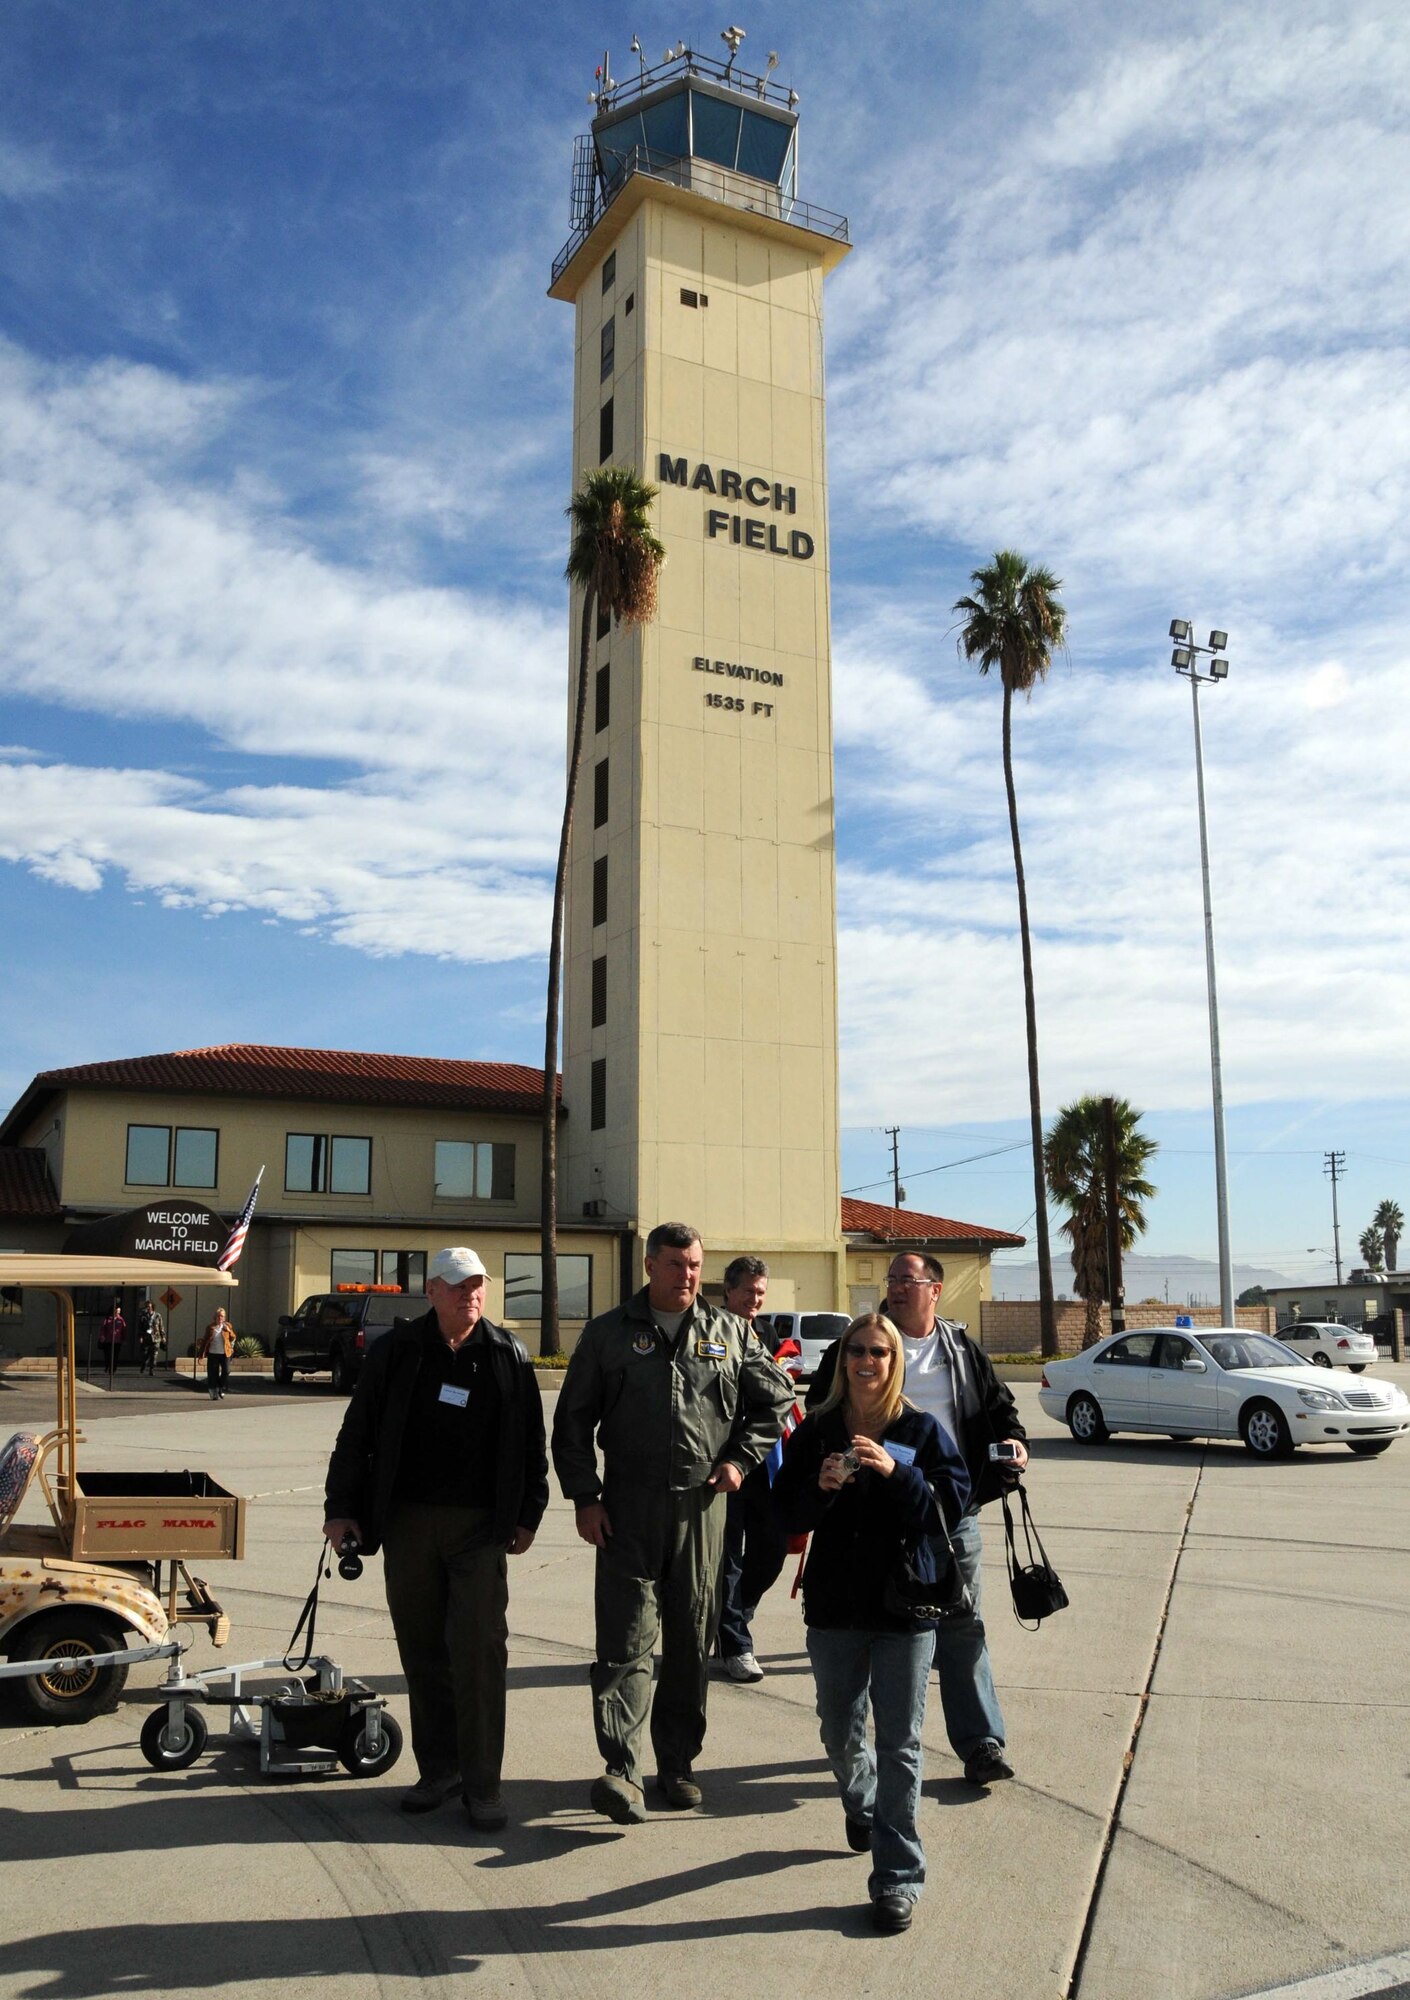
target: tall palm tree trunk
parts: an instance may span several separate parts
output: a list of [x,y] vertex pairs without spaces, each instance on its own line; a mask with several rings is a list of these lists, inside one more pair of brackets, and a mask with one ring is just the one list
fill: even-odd
[[557,1260],[557,1144],[558,1114],[557,1085],[562,962],[568,865],[573,818],[581,763],[587,701],[589,652],[596,593],[590,588],[584,590],[573,736],[568,765],[554,889],[546,1002],[541,1155],[541,1354],[555,1355],[561,1352]]
[[1005,681],[1003,700],[1003,763],[1016,879],[1022,959],[1029,1081],[1031,1137],[1035,1196],[1035,1228],[1039,1275],[1041,1352],[1045,1357],[1058,1355],[1043,1154],[1043,1141],[1033,969],[1026,892],[1012,762],[1011,724],[1012,692]]

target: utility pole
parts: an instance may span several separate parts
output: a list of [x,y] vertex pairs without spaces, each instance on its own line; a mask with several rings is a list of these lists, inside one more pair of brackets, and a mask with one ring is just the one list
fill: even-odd
[[891,1142],[892,1158],[893,1206],[898,1211],[906,1198],[906,1189],[901,1185],[899,1171],[899,1127],[884,1128]]
[[1125,1333],[1124,1286],[1122,1264],[1120,1217],[1117,1196],[1117,1158],[1114,1099],[1108,1096],[1102,1100],[1108,1295],[1110,1307],[1111,1330],[1113,1334]]
[[1338,1288],[1342,1283],[1342,1266],[1340,1243],[1337,1186],[1339,1177],[1345,1170],[1345,1151],[1333,1151],[1324,1152],[1324,1174],[1331,1180],[1335,1269]]

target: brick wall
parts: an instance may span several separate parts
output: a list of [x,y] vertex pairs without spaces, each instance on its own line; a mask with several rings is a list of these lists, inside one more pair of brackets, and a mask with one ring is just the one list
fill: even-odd
[[[986,1301],[981,1305],[979,1335],[982,1346],[989,1352],[1006,1354],[1039,1353],[1041,1345],[1039,1306],[1037,1299]],[[1128,1304],[1125,1313],[1127,1330],[1173,1326],[1177,1313],[1192,1320],[1196,1328],[1218,1326],[1222,1319],[1218,1307],[1187,1308],[1162,1303],[1153,1305]],[[1083,1302],[1056,1303],[1055,1310],[1060,1354],[1068,1355],[1082,1350],[1086,1314]],[[1275,1330],[1276,1315],[1272,1307],[1240,1307],[1234,1312],[1238,1327],[1271,1335]],[[1111,1332],[1109,1310],[1102,1307],[1100,1337]]]

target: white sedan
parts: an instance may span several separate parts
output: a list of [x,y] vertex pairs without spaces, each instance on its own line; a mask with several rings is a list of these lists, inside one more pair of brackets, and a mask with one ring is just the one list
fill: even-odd
[[1278,1330],[1278,1342],[1322,1368],[1344,1365],[1353,1372],[1360,1373],[1377,1358],[1376,1342],[1369,1333],[1333,1322],[1300,1321]]
[[1072,1359],[1045,1362],[1039,1400],[1047,1414],[1067,1423],[1077,1442],[1097,1445],[1115,1431],[1159,1433],[1184,1441],[1196,1437],[1241,1437],[1249,1451],[1261,1459],[1283,1457],[1300,1444],[1344,1443],[1357,1455],[1377,1455],[1410,1428],[1410,1399],[1397,1384],[1372,1378],[1342,1387],[1272,1338],[1231,1328],[1202,1329],[1153,1328],[1111,1337]]

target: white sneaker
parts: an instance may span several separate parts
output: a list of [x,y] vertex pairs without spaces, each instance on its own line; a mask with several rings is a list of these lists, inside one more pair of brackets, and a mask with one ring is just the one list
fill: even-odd
[[729,1679],[737,1683],[753,1683],[764,1679],[763,1670],[752,1652],[745,1652],[737,1655],[725,1656],[723,1663],[725,1672]]

